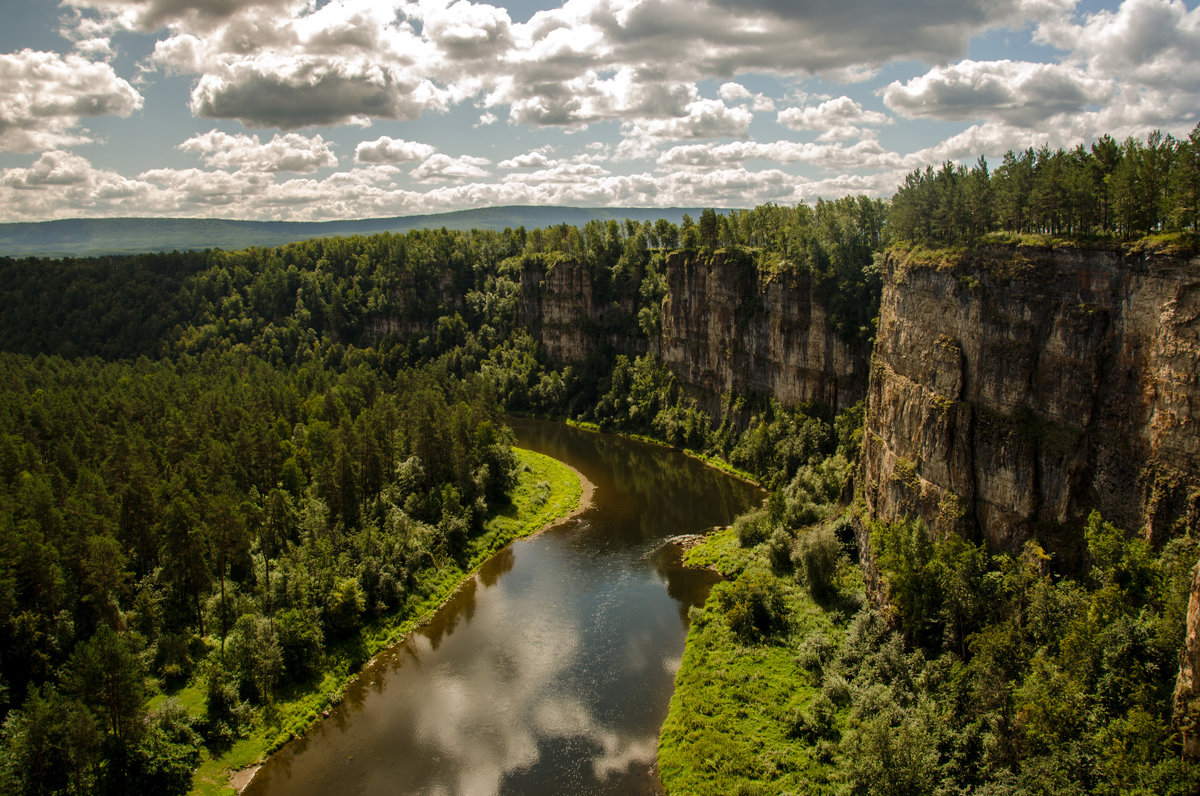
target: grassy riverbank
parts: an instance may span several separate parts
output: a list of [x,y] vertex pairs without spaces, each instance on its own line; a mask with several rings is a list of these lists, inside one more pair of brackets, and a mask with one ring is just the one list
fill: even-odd
[[[844,567],[839,575],[839,597],[822,607],[790,577],[780,579],[770,572],[765,545],[742,549],[732,528],[717,532],[687,554],[686,564],[714,568],[731,580],[717,584],[702,608],[693,610],[684,656],[659,742],[658,759],[662,783],[669,794],[766,794],[763,783],[770,782],[770,793],[814,793],[833,783],[832,755],[819,743],[807,743],[799,738],[821,692],[819,672],[814,672],[814,661],[821,657],[818,651],[839,645],[862,585],[856,568]],[[761,583],[781,597],[777,611],[784,619],[777,631],[749,642],[732,629],[730,616],[754,586]]]
[[[327,707],[339,701],[343,689],[373,655],[394,644],[424,622],[494,553],[515,540],[532,534],[579,509],[585,488],[578,474],[558,460],[527,450],[514,449],[521,471],[510,505],[486,523],[484,532],[469,542],[466,563],[461,567],[451,562],[439,570],[423,572],[424,594],[420,600],[408,603],[407,609],[364,627],[359,637],[329,649],[319,672],[306,685],[280,694],[273,703],[262,710],[247,733],[225,749],[203,751],[203,761],[193,783],[193,795],[231,794],[230,772],[252,766],[296,736],[302,735]],[[173,695],[196,716],[204,710],[204,685],[194,681]]]

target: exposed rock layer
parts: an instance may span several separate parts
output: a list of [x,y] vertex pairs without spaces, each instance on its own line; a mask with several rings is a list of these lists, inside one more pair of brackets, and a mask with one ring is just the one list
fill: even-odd
[[522,276],[522,319],[554,362],[576,364],[601,351],[637,355],[653,349],[684,386],[714,397],[726,392],[767,395],[790,407],[810,400],[840,411],[862,399],[866,394],[869,348],[847,344],[828,327],[826,310],[814,293],[814,282],[805,274],[774,274],[759,269],[749,258],[718,253],[698,256],[676,253],[669,257],[666,270],[667,293],[662,303],[661,333],[649,339],[638,331],[635,302],[616,288],[597,289],[591,276],[578,264],[562,260],[550,268],[527,267]]
[[660,354],[663,363],[683,382],[714,393],[731,392],[770,395],[787,407],[810,401],[841,411],[865,397],[869,348],[849,344],[831,330],[826,310],[815,294],[813,281],[809,273],[771,273],[762,271],[751,262],[717,253],[709,258],[691,258],[678,254],[669,259],[666,273],[668,290],[663,306]]
[[997,549],[1015,550],[1034,536],[1068,561],[1079,549],[1078,528],[1090,510],[1098,507],[1109,521],[1159,542],[1186,524],[1196,529],[1200,508],[1200,260],[1158,255],[1123,255],[1118,252],[997,247],[977,250],[954,264],[923,263],[895,251],[886,258],[879,328],[870,378],[862,476],[871,516],[888,521],[906,514],[920,516],[938,533],[982,534]]

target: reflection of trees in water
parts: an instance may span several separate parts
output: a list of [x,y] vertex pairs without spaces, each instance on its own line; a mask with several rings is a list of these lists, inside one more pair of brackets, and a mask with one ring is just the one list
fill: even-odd
[[475,578],[469,578],[450,601],[434,614],[430,622],[419,631],[429,639],[432,649],[436,651],[444,639],[453,633],[457,626],[463,619],[470,620],[475,614],[477,582]]
[[[613,479],[614,486],[626,495],[635,496],[635,505],[641,514],[639,524],[644,537],[689,532],[727,522],[757,502],[761,493],[756,488],[730,477],[672,450],[594,433],[594,448],[607,473],[616,473]],[[654,511],[647,511],[647,506],[654,506]]]
[[678,605],[681,622],[688,624],[688,612],[691,607],[701,605],[706,598],[712,586],[721,578],[713,570],[688,568],[683,565],[684,549],[675,543],[666,543],[656,552],[654,558],[656,571],[666,584],[668,595],[674,599]]
[[479,571],[479,579],[486,589],[492,587],[498,582],[500,577],[512,570],[515,562],[515,556],[512,545],[508,545],[493,556]]

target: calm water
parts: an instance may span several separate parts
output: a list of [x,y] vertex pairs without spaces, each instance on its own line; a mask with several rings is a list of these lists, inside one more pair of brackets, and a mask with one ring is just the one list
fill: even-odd
[[246,794],[339,796],[343,794],[653,794],[656,781],[653,770],[658,731],[665,716],[683,649],[688,607],[702,602],[714,580],[710,573],[684,570],[673,547],[663,545],[664,538],[724,524],[762,498],[757,490],[664,449],[539,421],[515,422],[520,444],[567,462],[582,472],[596,485],[592,509],[548,532],[516,543],[496,555],[428,625],[379,658],[347,692],[345,701],[304,739],[289,745],[263,767]]

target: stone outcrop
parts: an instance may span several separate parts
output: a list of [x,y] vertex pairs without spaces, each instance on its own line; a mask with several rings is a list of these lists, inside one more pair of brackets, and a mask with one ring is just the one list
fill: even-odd
[[1200,563],[1192,571],[1191,593],[1187,615],[1185,641],[1180,657],[1180,666],[1174,694],[1174,724],[1182,733],[1185,754],[1191,758],[1200,757]]
[[814,286],[807,274],[778,274],[761,270],[748,255],[730,255],[719,251],[710,255],[675,253],[668,258],[665,275],[667,291],[662,303],[661,334],[647,338],[638,328],[635,284],[624,289],[606,284],[601,290],[583,266],[565,260],[548,267],[526,266],[521,277],[521,319],[553,361],[563,364],[579,363],[601,350],[634,356],[653,350],[684,387],[711,397],[730,392],[767,395],[790,407],[810,400],[840,411],[862,399],[866,393],[869,347],[849,345],[830,330],[825,309],[814,294]]
[[636,355],[646,352],[647,343],[637,332],[636,284],[633,291],[613,290],[611,285],[598,286],[592,274],[581,264],[568,260],[561,260],[549,266],[527,264],[521,274],[521,320],[533,337],[541,342],[549,360],[561,364],[579,364],[594,354],[606,351]]
[[923,262],[911,254],[892,252],[886,258],[879,328],[871,368],[861,479],[872,517],[889,521],[906,514],[921,516],[935,532],[982,536],[998,550],[1016,550],[1031,537],[1069,561],[1079,550],[1078,529],[1092,508],[1100,508],[1106,519],[1157,543],[1186,526],[1200,526],[1200,259],[1148,254],[1000,246],[976,250],[951,262]]
[[689,257],[679,252],[669,258],[666,271],[667,295],[662,307],[662,335],[656,346],[662,362],[682,382],[712,393],[768,394],[787,407],[811,401],[840,411],[865,397],[869,347],[848,344],[831,330],[825,309],[814,294],[814,282],[807,273],[763,271],[748,259],[718,252],[710,257]]

